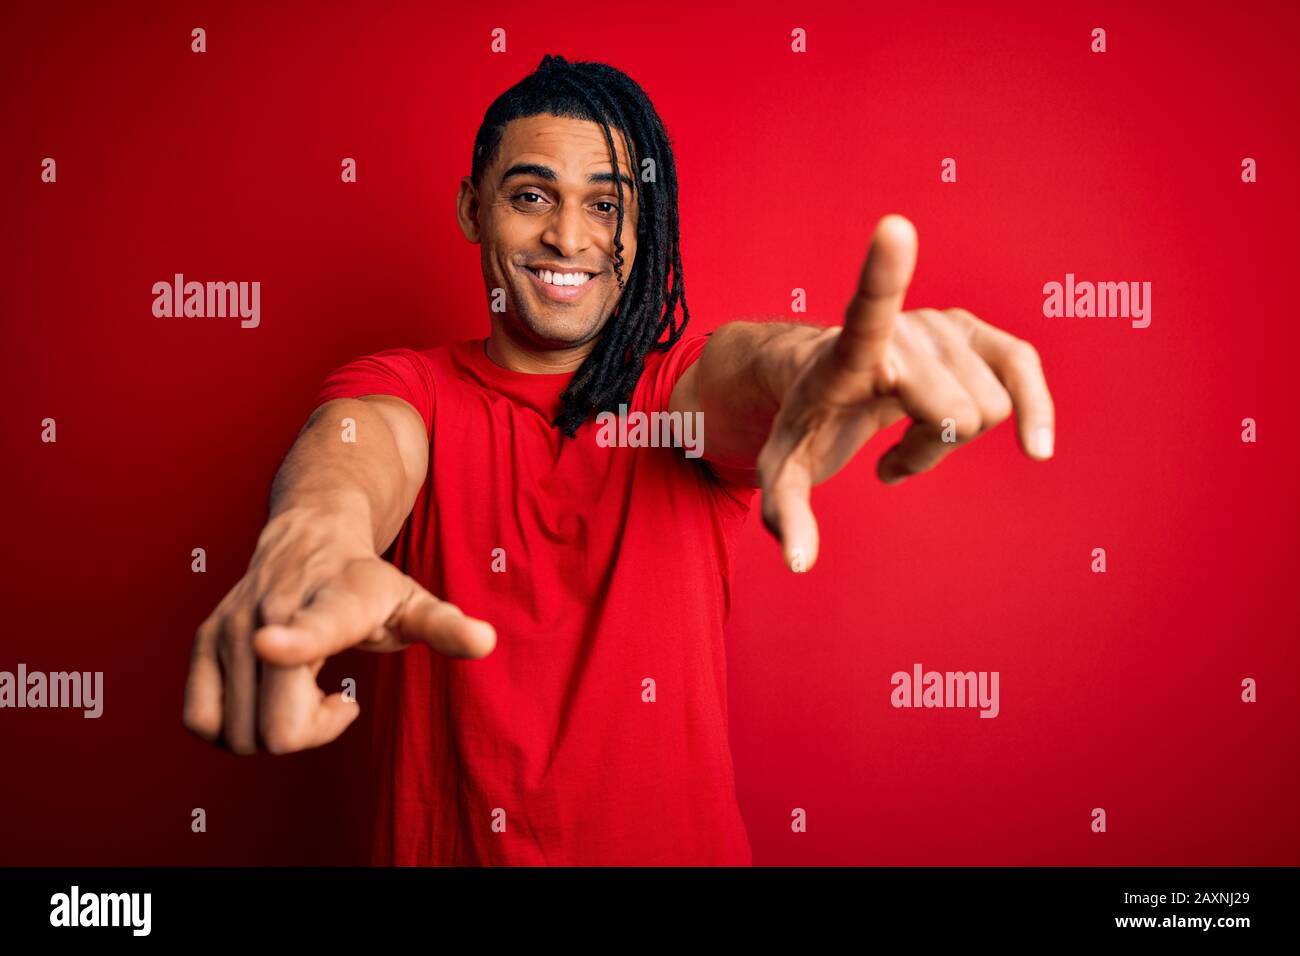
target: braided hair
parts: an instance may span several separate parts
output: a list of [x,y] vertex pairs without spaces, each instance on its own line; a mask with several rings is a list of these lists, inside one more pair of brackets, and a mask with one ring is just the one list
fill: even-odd
[[612,166],[617,171],[617,154],[610,127],[620,130],[631,145],[634,171],[641,157],[654,157],[657,181],[644,183],[640,175],[633,175],[641,214],[638,223],[638,254],[625,284],[622,233],[624,218],[623,185],[618,175],[614,180],[619,200],[615,237],[615,275],[622,294],[595,348],[581,365],[561,397],[561,409],[553,423],[571,438],[588,417],[627,401],[644,368],[644,357],[652,350],[665,351],[681,338],[689,318],[684,289],[680,251],[677,177],[669,137],[646,93],[625,73],[599,62],[570,62],[559,56],[545,55],[536,70],[498,97],[489,107],[475,139],[471,178],[477,188],[484,172],[494,162],[508,121],[543,114],[593,121],[601,126],[610,152]]

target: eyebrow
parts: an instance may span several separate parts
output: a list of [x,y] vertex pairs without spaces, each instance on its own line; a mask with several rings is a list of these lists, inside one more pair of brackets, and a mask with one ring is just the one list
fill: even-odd
[[[519,163],[512,166],[506,170],[501,179],[502,184],[514,176],[535,176],[545,181],[553,183],[558,181],[558,177],[554,170],[545,165],[530,163]],[[610,172],[596,172],[589,174],[587,181],[589,184],[600,183],[613,183],[615,176]],[[633,189],[634,185],[629,176],[620,172],[617,177],[627,188]]]

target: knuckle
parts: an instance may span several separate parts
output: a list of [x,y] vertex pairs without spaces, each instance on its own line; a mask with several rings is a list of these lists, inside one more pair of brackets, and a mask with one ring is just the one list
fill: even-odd
[[219,628],[215,617],[208,617],[196,630],[191,650],[191,668],[201,657],[214,655],[219,637]]
[[233,660],[235,651],[233,638],[228,628],[224,626],[220,626],[217,631],[215,639],[215,647],[218,659],[224,667],[229,667]]
[[228,748],[232,753],[241,756],[247,756],[257,753],[257,746],[251,741],[244,739],[233,739],[229,741]]
[[990,428],[1000,424],[1010,418],[1014,410],[1012,401],[1005,389],[999,389],[986,400],[982,412],[983,424],[984,428]]
[[890,354],[881,354],[873,359],[869,366],[868,373],[873,380],[880,383],[891,383],[893,379],[894,364]]
[[967,401],[959,406],[953,413],[954,428],[958,441],[967,441],[977,436],[982,429],[983,419],[979,410],[973,402]]
[[265,594],[258,602],[256,608],[257,619],[260,624],[283,624],[288,622],[296,609],[296,602],[288,595],[277,592]]
[[877,397],[892,393],[898,387],[901,376],[901,362],[899,350],[892,345],[882,353],[870,358],[862,369],[854,374],[862,376],[862,380],[870,385],[872,394]]
[[256,717],[253,705],[236,699],[231,701],[223,716],[222,738],[227,748],[234,753],[244,755],[255,753],[259,749],[256,730]]
[[225,667],[239,666],[253,659],[253,652],[251,644],[252,629],[242,617],[232,617],[224,622],[221,628],[217,644],[219,658]]
[[1041,370],[1041,358],[1037,349],[1027,341],[1020,340],[1012,347],[1011,356],[1012,363],[1019,369],[1028,372],[1035,372]]
[[219,626],[219,618],[215,613],[210,615],[196,628],[195,635],[195,641],[196,645],[209,645],[216,636]]
[[183,711],[182,722],[187,731],[208,741],[214,740],[220,731],[220,722],[213,713],[201,711],[191,700],[187,699]]
[[263,744],[268,752],[275,755],[288,753],[303,749],[304,743],[304,736],[300,727],[292,723],[278,719],[265,722],[261,729],[261,733]]
[[387,623],[377,625],[368,632],[363,639],[362,645],[371,646],[380,646],[385,645],[395,637],[394,633]]

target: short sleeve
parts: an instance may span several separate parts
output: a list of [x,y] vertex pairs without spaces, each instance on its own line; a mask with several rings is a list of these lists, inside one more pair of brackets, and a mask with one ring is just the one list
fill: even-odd
[[700,356],[708,340],[708,334],[681,339],[665,353],[650,353],[651,356],[662,356],[655,365],[648,359],[642,382],[638,383],[641,392],[640,401],[633,400],[633,407],[639,407],[648,412],[668,410],[673,389],[683,374]]
[[392,395],[406,400],[421,414],[426,427],[426,435],[431,439],[436,392],[433,376],[427,360],[420,352],[407,348],[395,348],[355,358],[336,368],[324,379],[319,388],[313,406],[313,410],[326,402],[341,398],[355,398],[374,394]]
[[[681,377],[701,355],[712,332],[680,340],[665,353],[651,353],[664,356],[653,366],[649,360],[630,407],[650,412],[668,410],[673,389]],[[721,468],[701,463],[707,470],[711,485],[725,496],[720,499],[731,513],[742,515],[748,512],[755,494],[755,489],[744,481],[754,472]]]

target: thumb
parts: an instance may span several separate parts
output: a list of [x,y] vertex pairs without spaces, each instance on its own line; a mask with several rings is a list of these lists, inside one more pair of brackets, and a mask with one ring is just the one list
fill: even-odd
[[782,465],[774,480],[764,482],[762,494],[762,517],[765,527],[780,541],[783,560],[787,568],[796,573],[801,573],[811,569],[817,558],[819,547],[819,530],[810,504],[811,478],[806,466],[788,458]]
[[262,626],[254,636],[254,646],[261,660],[283,666],[314,662],[356,646],[383,651],[397,650],[410,643],[424,643],[441,653],[459,657],[482,657],[495,646],[495,632],[489,624],[468,617],[454,605],[437,599],[412,578],[381,559],[354,561],[312,593],[308,600],[285,623]]
[[854,373],[870,373],[884,379],[882,391],[892,391],[894,371],[885,364],[887,349],[893,338],[897,315],[901,310],[914,271],[917,254],[917,237],[915,227],[903,216],[892,214],[882,218],[876,226],[866,260],[861,270],[857,290],[846,309],[843,329],[836,341],[833,354],[838,364]]
[[387,627],[405,644],[423,643],[440,653],[453,657],[480,658],[492,652],[496,643],[496,630],[486,621],[468,616],[455,604],[438,599],[412,579],[413,590],[387,623]]

